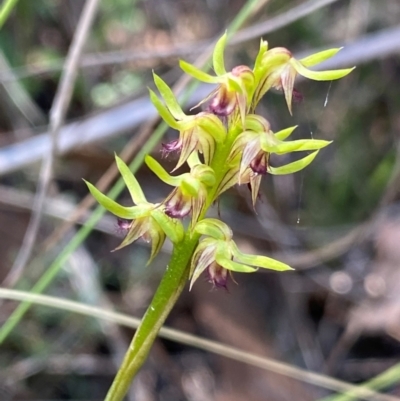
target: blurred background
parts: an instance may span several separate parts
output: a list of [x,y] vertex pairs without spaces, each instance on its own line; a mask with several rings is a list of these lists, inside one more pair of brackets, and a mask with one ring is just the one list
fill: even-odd
[[[296,88],[302,95],[289,116],[282,93],[267,93],[258,110],[271,122],[274,131],[299,124],[292,138],[316,138],[334,141],[306,170],[291,176],[266,176],[262,184],[261,196],[254,213],[247,188],[233,188],[220,198],[220,217],[233,228],[235,239],[243,251],[273,256],[290,264],[297,270],[283,274],[268,272],[235,276],[227,290],[216,290],[200,278],[191,292],[185,291],[168,319],[168,326],[266,358],[272,358],[304,370],[317,372],[351,383],[362,383],[386,372],[386,380],[374,384],[384,395],[373,400],[400,400],[400,268],[400,112],[400,1],[394,0],[288,1],[266,0],[253,3],[253,9],[226,51],[226,66],[252,65],[262,36],[272,47],[284,46],[300,57],[327,48],[346,46],[322,68],[358,67],[351,75],[337,82],[297,81]],[[3,287],[39,292],[141,317],[167,265],[171,249],[169,244],[148,268],[149,247],[142,241],[116,252],[111,252],[121,241],[122,233],[114,216],[95,212],[82,177],[107,191],[116,181],[114,151],[130,161],[149,201],[161,201],[170,191],[141,164],[146,151],[161,161],[161,144],[176,138],[176,131],[160,132],[146,89],[152,86],[152,69],[172,85],[178,82],[183,89],[178,60],[196,61],[249,4],[242,0],[136,0],[91,1],[93,21],[84,38],[75,85],[60,93],[63,67],[75,71],[66,58],[79,34],[79,22],[85,6],[84,0],[19,0],[0,32],[0,279]],[[33,305],[23,314],[16,301],[0,301],[0,400],[103,400],[134,330],[47,306]],[[270,369],[265,370],[175,341],[159,339],[126,400],[132,401],[229,400],[318,400],[333,393],[312,380],[296,380]],[[192,92],[186,111],[209,93],[213,88],[201,85]],[[177,159],[172,154],[163,164],[170,171]],[[124,190],[117,199],[128,206],[130,198]]]

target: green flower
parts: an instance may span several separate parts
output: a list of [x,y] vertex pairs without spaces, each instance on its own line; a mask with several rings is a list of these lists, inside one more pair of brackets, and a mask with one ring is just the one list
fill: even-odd
[[224,63],[224,51],[226,44],[227,36],[225,33],[218,41],[215,47],[213,55],[213,68],[217,76],[213,76],[198,69],[194,66],[184,61],[180,61],[181,68],[187,73],[200,81],[213,84],[218,84],[218,87],[198,105],[210,100],[208,109],[217,116],[226,117],[232,115],[235,117],[237,111],[240,116],[242,123],[244,123],[245,116],[251,103],[252,98],[255,86],[254,85],[255,80],[253,72],[250,67],[242,65],[236,67],[230,72],[226,71]]
[[261,98],[270,88],[283,89],[290,114],[292,114],[292,98],[295,79],[298,73],[306,78],[318,81],[329,81],[339,79],[349,74],[355,67],[352,68],[326,71],[313,71],[307,68],[318,64],[335,55],[342,48],[336,48],[327,50],[311,55],[300,60],[296,60],[290,51],[285,48],[280,47],[269,50],[267,42],[261,40],[260,50],[255,63],[254,72],[256,83],[256,87],[253,105],[253,111]]
[[155,74],[153,74],[155,83],[159,91],[163,97],[167,107],[160,101],[154,92],[150,90],[150,98],[160,115],[169,126],[179,131],[179,139],[163,146],[166,152],[180,151],[180,156],[177,164],[173,171],[177,169],[185,163],[190,155],[197,150],[203,155],[205,164],[209,164],[214,154],[216,142],[221,143],[224,139],[226,135],[226,130],[218,117],[211,113],[202,112],[195,115],[187,115],[183,112],[171,90],[165,82]]
[[93,197],[106,209],[120,218],[131,221],[127,227],[127,234],[124,240],[115,250],[125,247],[140,238],[148,242],[152,241],[151,255],[148,263],[150,263],[160,250],[165,240],[166,236],[174,243],[178,243],[183,239],[184,233],[182,224],[177,220],[171,218],[165,214],[160,204],[152,204],[147,201],[138,182],[128,167],[119,157],[115,156],[118,168],[129,191],[135,206],[126,207],[119,204],[102,193],[94,186],[90,182],[85,181]]
[[[230,163],[235,174],[230,173],[226,176],[231,177],[230,183],[223,181],[225,185],[224,190],[236,183],[235,178],[239,185],[246,183],[250,184],[252,195],[253,206],[256,201],[262,176],[268,173],[277,175],[284,174],[290,174],[298,171],[310,164],[317,154],[318,150],[330,144],[330,141],[310,139],[304,140],[286,141],[284,140],[292,134],[296,126],[285,129],[274,134],[271,129],[268,121],[262,117],[257,115],[247,115],[245,123],[245,129],[236,139],[233,145],[228,161]],[[311,154],[295,162],[279,167],[272,167],[269,163],[270,154],[274,153],[279,155],[298,151],[316,151]]]
[[262,268],[280,271],[292,270],[288,265],[268,257],[242,253],[232,239],[233,234],[229,226],[219,220],[210,218],[201,221],[196,224],[194,231],[205,236],[199,243],[193,255],[191,263],[190,280],[191,278],[190,289],[202,273],[206,272],[209,281],[216,287],[222,287],[226,288],[228,278],[232,272],[250,273],[257,271],[258,268]]
[[176,218],[183,218],[192,212],[192,225],[196,222],[203,211],[207,197],[208,192],[208,188],[215,184],[215,179],[214,171],[210,167],[200,163],[196,155],[192,154],[188,161],[191,168],[190,172],[176,176],[172,176],[166,172],[164,168],[154,159],[150,156],[146,156],[145,161],[148,167],[164,182],[169,185],[176,187],[166,199],[163,203],[165,209],[165,213],[169,216]]

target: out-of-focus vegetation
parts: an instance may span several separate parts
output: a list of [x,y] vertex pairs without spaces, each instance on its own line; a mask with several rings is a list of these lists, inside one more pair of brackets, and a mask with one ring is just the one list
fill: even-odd
[[[255,215],[247,189],[231,190],[220,199],[220,216],[232,226],[242,249],[275,256],[293,265],[297,271],[283,276],[265,272],[240,278],[239,284],[231,283],[228,291],[212,291],[206,281],[185,292],[168,321],[170,326],[263,356],[278,359],[307,370],[321,372],[355,384],[371,379],[397,362],[400,355],[400,220],[399,216],[400,49],[400,5],[398,1],[339,0],[263,37],[273,46],[285,46],[297,54],[344,45],[345,57],[340,67],[357,65],[357,69],[343,80],[330,83],[299,81],[295,86],[302,96],[290,117],[281,93],[267,94],[261,106],[275,131],[299,123],[294,136],[334,140],[305,171],[292,176],[270,177],[264,181]],[[81,178],[96,182],[113,162],[114,154],[130,148],[135,155],[143,146],[144,126],[155,114],[146,99],[153,69],[172,85],[182,75],[177,67],[179,58],[194,60],[205,48],[206,44],[216,39],[243,6],[245,1],[103,0],[100,5],[85,48],[66,123],[58,138],[72,141],[65,152],[62,143],[53,168],[53,176],[32,256],[12,287],[29,291],[69,242],[90,212],[60,236],[55,236],[88,192]],[[49,114],[65,60],[85,1],[77,0],[20,0],[0,32],[0,253],[0,279],[6,282],[19,251],[29,219],[40,170],[40,158],[48,153]],[[83,316],[34,305],[0,346],[0,400],[102,400],[133,332]],[[129,395],[129,400],[316,400],[328,394],[327,390],[166,340],[159,340]],[[170,250],[167,246],[150,266],[144,267],[150,251],[145,242],[111,253],[121,240],[117,222],[107,214],[83,244],[73,251],[45,293],[141,316],[167,264]],[[246,30],[298,6],[303,2],[269,0],[246,22]],[[260,36],[227,48],[227,67],[247,63],[257,53]],[[137,174],[148,199],[156,202],[168,193],[144,166]],[[0,310],[0,322],[4,324],[18,304],[4,300]],[[400,380],[382,390],[400,398]],[[167,131],[163,143],[175,137],[175,132]],[[161,159],[160,144],[153,150],[153,156]],[[170,170],[176,160],[162,160]],[[130,198],[125,192],[119,199],[127,204]],[[200,86],[199,99],[209,90]]]

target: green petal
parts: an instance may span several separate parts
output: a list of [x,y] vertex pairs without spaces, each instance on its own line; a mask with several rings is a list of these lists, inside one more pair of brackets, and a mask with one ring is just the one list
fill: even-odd
[[181,146],[180,155],[176,167],[171,171],[173,172],[182,166],[183,164],[190,156],[196,149],[198,145],[198,139],[195,135],[195,128],[188,129],[190,130],[180,132],[180,136]]
[[209,238],[204,240],[199,243],[192,257],[189,277],[191,277],[191,280],[189,289],[191,289],[194,283],[203,272],[215,259],[214,255],[216,250],[217,245],[215,240]]
[[146,165],[164,182],[169,185],[174,186],[179,186],[179,185],[181,181],[181,177],[179,176],[175,177],[168,174],[164,168],[152,157],[150,155],[146,155],[145,160]]
[[353,71],[355,67],[346,69],[333,70],[327,71],[314,71],[310,70],[305,67],[299,62],[293,59],[292,58],[291,62],[293,66],[299,74],[309,79],[320,81],[327,81],[336,80],[341,78],[347,75],[352,71]]
[[149,230],[149,226],[147,218],[143,219],[138,219],[132,222],[132,223],[127,235],[119,246],[112,251],[114,251],[118,250],[132,243],[144,235]]
[[268,269],[279,271],[294,270],[290,266],[284,263],[268,257],[259,255],[251,255],[243,253],[237,248],[236,244],[232,242],[231,250],[234,256],[239,262],[247,264],[253,266]]
[[115,215],[121,218],[129,220],[135,219],[143,215],[145,211],[142,207],[137,206],[129,207],[124,207],[120,205],[116,202],[100,192],[97,188],[90,183],[84,180],[90,191],[92,195],[101,206]]
[[[214,138],[210,135],[208,133],[204,132],[203,134],[199,134],[199,140],[198,149],[200,150],[203,155],[205,165],[209,166],[211,162],[215,152],[215,147],[216,147]],[[202,180],[202,182],[211,182],[206,177],[206,181]],[[207,184],[207,186],[211,186],[215,184]],[[214,183],[215,181],[215,175],[213,175],[214,179]],[[195,152],[191,154],[196,154],[196,152]],[[208,175],[211,179],[210,175]]]
[[236,165],[230,169],[226,172],[223,178],[220,183],[218,188],[216,192],[215,199],[224,192],[233,186],[237,184],[239,176],[239,167],[240,166]]
[[154,219],[155,219],[169,239],[175,244],[181,242],[184,236],[184,229],[182,224],[179,220],[171,218],[164,213],[161,209],[154,209],[151,214]]
[[199,218],[203,211],[205,206],[207,196],[207,192],[203,186],[201,186],[198,191],[197,196],[193,197],[192,196],[191,204],[192,210],[191,229],[195,223],[199,220]]
[[280,167],[275,168],[271,166],[268,167],[268,171],[270,174],[277,175],[284,175],[294,173],[299,171],[303,169],[309,165],[314,159],[318,153],[320,151],[315,151],[309,155],[299,160]]
[[200,81],[208,83],[219,83],[220,81],[219,77],[214,77],[200,70],[196,67],[182,60],[180,62],[180,66],[183,71]]
[[228,225],[221,221],[217,219],[211,218],[206,218],[197,223],[194,229],[194,231],[200,234],[208,236],[217,240],[227,241],[231,239],[233,235],[232,231]]
[[337,52],[341,50],[343,48],[333,48],[331,49],[325,50],[306,57],[300,60],[299,60],[302,65],[306,67],[310,67],[318,64],[334,56]]
[[129,168],[122,159],[121,160],[116,154],[115,157],[118,169],[129,191],[134,203],[138,205],[138,204],[143,203],[147,203],[146,199],[140,185],[133,174]]
[[280,131],[274,134],[276,138],[282,141],[289,137],[292,133],[298,126],[298,125],[294,126],[293,126]]
[[182,110],[174,94],[170,88],[158,75],[153,72],[154,81],[169,110],[175,119],[179,120],[183,120],[186,116]]
[[224,52],[226,44],[227,38],[227,34],[225,31],[225,33],[218,41],[215,46],[213,54],[213,67],[215,72],[218,76],[225,75],[226,73],[224,62]]

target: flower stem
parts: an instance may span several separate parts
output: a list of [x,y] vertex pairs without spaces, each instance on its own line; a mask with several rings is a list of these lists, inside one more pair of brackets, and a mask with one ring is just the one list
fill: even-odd
[[163,324],[186,284],[189,272],[189,262],[198,240],[198,235],[191,236],[187,232],[182,242],[174,246],[173,253],[169,264],[151,303],[146,312],[134,336],[127,352],[118,372],[106,397],[105,401],[122,401],[129,388],[134,377],[146,359],[159,330]]

